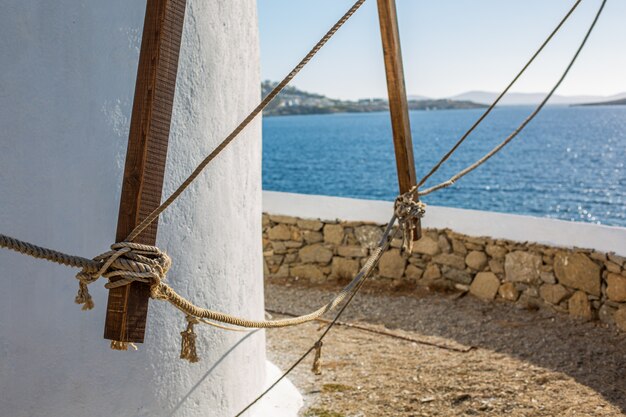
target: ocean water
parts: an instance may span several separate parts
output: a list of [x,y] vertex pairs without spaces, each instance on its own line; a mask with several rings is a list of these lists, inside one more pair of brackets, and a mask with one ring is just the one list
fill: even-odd
[[[567,106],[547,106],[516,139],[485,164],[447,189],[438,191],[423,198],[427,204],[546,217],[626,227],[626,106],[571,107]],[[394,200],[398,189],[390,123],[388,113],[321,115],[269,117],[263,119],[263,187],[267,190],[384,200]],[[414,111],[410,114],[418,179],[422,177],[481,114],[480,110]],[[492,113],[427,184],[431,186],[448,178],[477,159],[502,140],[532,111],[532,106],[498,107]]]

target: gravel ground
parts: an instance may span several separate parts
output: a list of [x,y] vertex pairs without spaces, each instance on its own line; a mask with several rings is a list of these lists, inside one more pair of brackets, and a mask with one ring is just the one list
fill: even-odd
[[[312,355],[291,374],[290,378],[304,395],[306,404],[300,415],[309,417],[389,416],[623,416],[626,409],[626,335],[596,323],[582,323],[548,311],[530,311],[505,303],[483,303],[469,296],[460,298],[441,294],[403,295],[367,290],[357,296],[340,320],[388,330],[408,337],[456,346],[471,346],[476,348],[464,353],[397,339],[343,326],[335,327],[326,338],[322,354],[322,375],[316,376],[311,371]],[[269,359],[283,369],[292,364],[313,342],[319,334],[320,323],[312,323],[299,327],[267,331]],[[266,290],[266,308],[299,314],[307,312],[328,301],[336,289],[313,289],[302,285],[268,284]]]

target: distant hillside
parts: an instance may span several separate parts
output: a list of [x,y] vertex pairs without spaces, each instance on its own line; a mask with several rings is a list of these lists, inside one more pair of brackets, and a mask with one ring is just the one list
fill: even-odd
[[[602,102],[625,99],[626,93],[621,93],[610,96],[592,96],[588,95],[582,96],[568,96],[554,95],[549,102],[549,104],[560,104],[565,105]],[[542,101],[546,93],[509,93],[500,102],[501,105],[532,105],[537,104]],[[453,100],[467,100],[484,104],[491,104],[497,97],[499,93],[482,91],[472,91],[449,97]]]
[[[269,116],[308,114],[353,113],[386,111],[390,108],[386,99],[363,99],[356,101],[348,101],[336,99],[332,99],[322,95],[302,91],[294,87],[288,86],[268,105],[263,114]],[[484,105],[465,100],[461,101],[448,99],[409,99],[409,110],[429,110],[485,108]],[[265,80],[262,84],[262,93],[264,97],[277,83]]]
[[597,106],[606,105],[610,106],[617,105],[626,105],[626,98],[623,99],[608,101],[601,102],[587,103],[580,104],[580,106]]

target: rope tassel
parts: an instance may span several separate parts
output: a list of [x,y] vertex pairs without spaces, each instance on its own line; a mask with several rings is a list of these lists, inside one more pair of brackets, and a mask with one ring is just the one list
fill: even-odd
[[321,365],[321,351],[323,344],[323,343],[320,339],[315,345],[315,354],[311,371],[316,375],[320,375],[322,374]]
[[180,333],[182,337],[181,344],[181,349],[180,358],[187,360],[192,363],[195,363],[199,361],[197,354],[196,347],[196,335],[194,331],[194,325],[200,322],[197,317],[188,315],[187,318],[188,324],[186,329]]
[[83,281],[79,281],[79,287],[78,292],[75,298],[75,303],[81,305],[82,305],[82,310],[90,310],[94,308],[94,303],[92,298],[88,290],[88,285]]

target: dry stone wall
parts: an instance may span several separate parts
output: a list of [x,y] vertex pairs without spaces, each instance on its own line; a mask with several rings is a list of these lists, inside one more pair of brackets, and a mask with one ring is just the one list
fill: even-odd
[[[403,255],[400,250],[401,242],[399,238],[392,242],[391,249],[382,255],[374,278],[390,288],[420,286],[435,290],[466,292],[485,301],[501,300],[516,303],[529,308],[549,308],[585,320],[598,320],[626,331],[626,258],[587,249],[571,249],[552,247],[538,244],[463,235],[450,230],[426,229],[410,255]],[[325,221],[263,214],[263,241],[266,278],[303,279],[313,283],[351,279],[364,263],[383,233],[383,225],[360,222]]]

